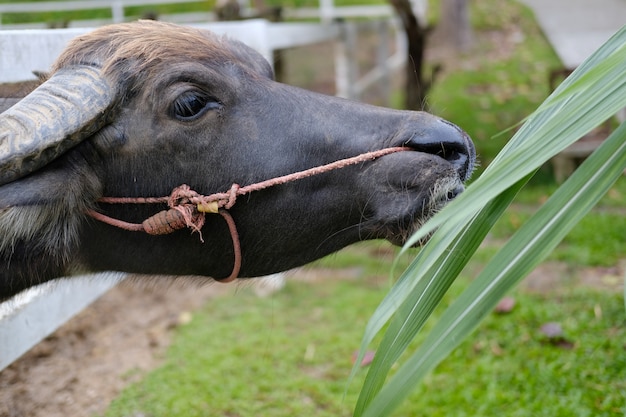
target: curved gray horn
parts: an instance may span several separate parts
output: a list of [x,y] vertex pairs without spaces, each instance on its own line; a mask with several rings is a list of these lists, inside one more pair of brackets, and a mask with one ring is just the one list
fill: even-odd
[[48,80],[15,105],[0,114],[0,185],[16,180],[42,167],[58,157],[103,127],[110,120],[105,115],[109,107],[113,105],[117,92],[100,74],[100,69],[93,66],[82,65],[60,69]]

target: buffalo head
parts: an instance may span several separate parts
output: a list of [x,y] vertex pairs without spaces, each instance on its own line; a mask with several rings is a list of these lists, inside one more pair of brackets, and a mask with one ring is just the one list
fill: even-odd
[[152,21],[106,26],[74,40],[56,61],[46,82],[0,116],[0,296],[7,296],[38,282],[83,271],[114,270],[149,274],[227,276],[232,268],[233,250],[227,226],[219,216],[209,217],[202,230],[205,244],[184,229],[163,237],[119,230],[86,216],[89,209],[137,223],[159,210],[149,205],[112,205],[96,202],[103,196],[144,197],[167,195],[182,182],[204,195],[226,190],[234,183],[245,185],[382,148],[404,146],[412,150],[250,194],[230,209],[240,234],[243,257],[241,276],[259,276],[302,265],[360,240],[384,238],[400,245],[419,225],[461,191],[473,168],[476,153],[468,136],[455,125],[428,113],[390,110],[306,91],[272,81],[271,67],[259,54],[238,42],[203,31]]

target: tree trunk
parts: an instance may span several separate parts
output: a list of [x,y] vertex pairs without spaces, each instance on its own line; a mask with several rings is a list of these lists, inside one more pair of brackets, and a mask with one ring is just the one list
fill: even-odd
[[471,47],[472,41],[472,34],[469,17],[469,7],[468,0],[442,0],[441,7],[441,18],[433,34],[433,38],[435,39],[437,44],[457,52],[465,52]]
[[241,19],[240,8],[239,3],[235,0],[217,0],[214,9],[218,21],[232,21]]
[[424,81],[424,54],[428,29],[420,24],[411,7],[409,0],[390,0],[390,2],[395,9],[402,22],[405,31],[407,35],[407,54],[408,58],[406,68],[406,85],[405,108],[412,110],[422,110],[425,99],[430,83]]

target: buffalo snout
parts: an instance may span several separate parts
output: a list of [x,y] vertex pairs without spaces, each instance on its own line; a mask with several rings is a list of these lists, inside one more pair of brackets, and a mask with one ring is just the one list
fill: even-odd
[[426,122],[423,118],[411,120],[405,124],[401,135],[408,138],[400,145],[412,148],[416,151],[437,156],[450,163],[456,170],[461,181],[467,181],[470,177],[473,171],[476,160],[476,153],[474,145],[468,134],[456,125],[446,120],[431,115]]
[[453,123],[424,112],[402,112],[403,119],[389,143],[393,146],[403,146],[411,150],[397,153],[380,158],[364,170],[361,176],[360,188],[363,201],[360,211],[362,215],[360,229],[362,238],[381,238],[386,239],[397,245],[402,245],[426,221],[464,191],[464,183],[470,178],[476,163],[476,153],[474,145],[467,133]]

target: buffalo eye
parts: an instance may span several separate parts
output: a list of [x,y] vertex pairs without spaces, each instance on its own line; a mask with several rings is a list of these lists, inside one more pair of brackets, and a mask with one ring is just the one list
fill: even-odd
[[191,121],[196,119],[207,111],[221,108],[221,103],[201,92],[195,91],[187,91],[178,96],[171,106],[171,114],[177,119],[183,121]]

